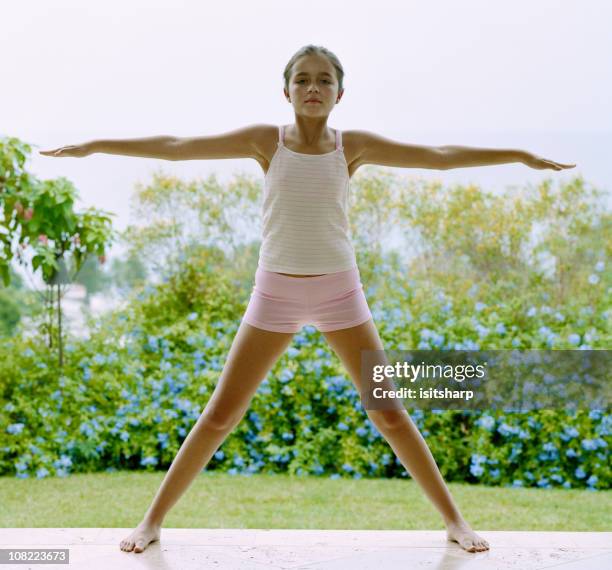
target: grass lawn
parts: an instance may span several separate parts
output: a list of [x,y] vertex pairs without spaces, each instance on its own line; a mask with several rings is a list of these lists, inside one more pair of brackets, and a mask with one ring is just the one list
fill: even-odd
[[[365,479],[337,479],[275,475],[234,476],[204,471],[200,475],[166,517],[163,526],[175,528],[256,528],[441,530],[445,528],[440,517],[413,480]],[[166,473],[121,472],[71,475],[66,478],[18,479],[11,477],[0,477],[0,527],[134,527],[141,519]],[[593,492],[580,490],[500,488],[451,483],[449,487],[463,515],[474,528],[484,530],[609,531],[611,526],[612,496],[610,491]]]

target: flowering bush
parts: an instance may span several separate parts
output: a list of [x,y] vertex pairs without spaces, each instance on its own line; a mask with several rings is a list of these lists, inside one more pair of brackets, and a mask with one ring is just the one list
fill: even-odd
[[[235,283],[228,275],[215,271],[221,253],[210,249],[191,259],[178,274],[156,287],[149,286],[125,308],[93,324],[89,339],[68,341],[66,361],[61,374],[42,343],[15,337],[0,347],[0,474],[22,477],[66,476],[70,473],[120,469],[167,469],[214,389],[248,299],[248,288]],[[245,417],[213,457],[206,469],[238,474],[280,472],[338,477],[405,477],[409,476],[362,408],[358,393],[318,331],[309,325],[303,328],[260,386]],[[411,416],[431,448],[446,480],[479,482],[491,485],[607,489],[610,485],[609,440],[612,416],[595,411],[565,412],[542,411],[525,414],[411,410]],[[390,349],[413,347],[449,348],[510,347],[547,347],[553,334],[555,347],[570,348],[576,344],[571,335],[580,335],[580,346],[596,348],[609,341],[609,314],[570,308],[521,307],[519,298],[507,302],[456,296],[421,287],[391,260],[380,264],[386,294],[381,298],[374,284],[366,292],[385,346]]]

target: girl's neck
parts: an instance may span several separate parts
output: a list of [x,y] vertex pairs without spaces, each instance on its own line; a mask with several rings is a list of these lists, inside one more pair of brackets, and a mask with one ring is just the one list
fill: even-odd
[[307,147],[317,147],[334,137],[327,125],[327,117],[320,119],[311,119],[305,120],[297,116],[294,125],[289,125],[284,131],[290,130],[291,136],[301,145]]

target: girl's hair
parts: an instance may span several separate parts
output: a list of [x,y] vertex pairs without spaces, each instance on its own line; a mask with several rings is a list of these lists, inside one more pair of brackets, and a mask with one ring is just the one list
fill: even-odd
[[299,49],[291,58],[287,64],[283,74],[285,87],[288,91],[289,87],[288,85],[293,66],[300,57],[313,54],[321,55],[327,58],[331,62],[335,69],[339,85],[339,91],[341,91],[343,87],[343,83],[344,71],[341,63],[336,55],[325,47],[309,44]]

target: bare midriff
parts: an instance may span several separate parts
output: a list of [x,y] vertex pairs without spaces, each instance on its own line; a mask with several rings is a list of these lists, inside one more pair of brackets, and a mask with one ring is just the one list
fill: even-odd
[[297,275],[293,274],[279,273],[281,275],[300,278],[312,277],[324,275],[326,274],[314,275]]

